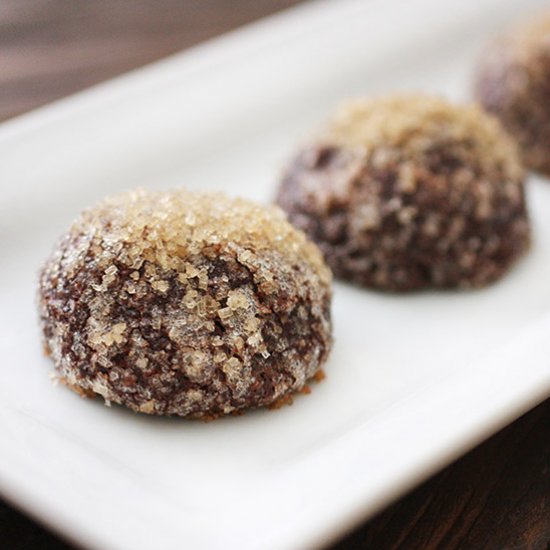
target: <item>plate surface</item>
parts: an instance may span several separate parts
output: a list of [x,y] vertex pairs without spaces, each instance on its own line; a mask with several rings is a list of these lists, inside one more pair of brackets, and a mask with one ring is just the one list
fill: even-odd
[[464,0],[455,3],[432,0],[344,0],[305,5],[0,126],[0,298],[0,350],[3,366],[0,376],[0,490],[19,505],[86,546],[108,548],[298,548],[327,542],[550,394],[550,185],[533,177],[527,188],[536,238],[532,251],[505,279],[485,291],[391,296],[336,284],[334,303],[335,345],[324,382],[314,387],[312,394],[277,412],[263,411],[209,423],[145,417],[83,399],[49,381],[50,362],[42,356],[34,299],[38,268],[58,236],[81,209],[105,195],[140,185],[153,189],[173,186],[218,189],[266,202],[271,199],[280,168],[293,149],[341,98],[397,90],[428,90],[460,100],[468,97],[474,61],[481,47],[495,31],[545,6],[536,0]]

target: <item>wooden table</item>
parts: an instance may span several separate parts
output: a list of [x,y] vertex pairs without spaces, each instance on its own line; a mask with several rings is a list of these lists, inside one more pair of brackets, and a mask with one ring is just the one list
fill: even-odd
[[[164,56],[298,2],[292,0],[0,0],[0,120],[6,119]],[[550,399],[434,477],[332,547],[339,550],[359,548],[376,550],[397,549],[527,549],[550,550]],[[0,500],[0,547],[8,549],[67,549],[71,547]]]

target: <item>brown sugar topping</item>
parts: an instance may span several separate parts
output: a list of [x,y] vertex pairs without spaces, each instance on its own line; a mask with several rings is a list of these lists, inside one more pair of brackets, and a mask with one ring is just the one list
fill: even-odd
[[[162,269],[177,270],[180,280],[197,277],[204,287],[207,283],[206,271],[199,272],[195,267],[186,262],[186,258],[201,251],[205,247],[229,242],[250,250],[242,252],[244,261],[260,250],[275,250],[292,258],[302,258],[312,265],[325,283],[330,283],[330,275],[317,248],[306,239],[304,234],[295,230],[287,221],[284,213],[275,207],[266,208],[242,199],[229,199],[221,193],[194,193],[183,190],[166,192],[151,192],[139,190],[107,198],[95,208],[84,212],[72,228],[72,232],[85,231],[89,234],[101,234],[103,242],[108,246],[110,242],[119,249],[126,243],[128,247],[118,256],[127,266],[138,269],[145,259]],[[111,263],[113,247],[105,246],[105,275],[101,283],[107,285],[115,279],[117,270]],[[147,274],[149,282],[161,291],[167,291],[166,282],[155,278],[156,271],[152,266]],[[137,278],[139,274],[135,270],[131,278]],[[103,263],[100,255],[97,259],[99,264]]]
[[514,143],[503,131],[497,120],[488,115],[475,105],[455,105],[438,97],[411,94],[350,101],[342,105],[328,124],[323,135],[327,142],[344,147],[353,148],[363,148],[368,152],[382,147],[397,148],[404,154],[413,158],[431,148],[437,143],[462,143],[473,153],[485,169],[492,170],[497,166],[502,167],[513,177],[523,172],[518,160],[517,149]]

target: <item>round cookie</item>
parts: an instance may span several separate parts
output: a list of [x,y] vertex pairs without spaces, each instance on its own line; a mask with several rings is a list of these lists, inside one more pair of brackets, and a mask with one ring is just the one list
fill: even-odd
[[118,403],[143,413],[210,418],[254,407],[277,404],[305,386],[307,380],[315,376],[331,349],[331,275],[315,245],[288,223],[279,208],[258,206],[245,200],[230,199],[220,194],[203,194],[184,191],[148,192],[141,190],[109,198],[81,215],[59,242],[40,274],[39,305],[46,348],[52,356],[58,377],[76,391],[87,395],[100,394],[108,402]]
[[550,13],[540,19],[499,38],[485,52],[476,76],[475,93],[477,99],[485,109],[499,118],[504,126],[519,143],[525,165],[534,170],[550,175]]
[[526,249],[529,243],[529,227],[524,198],[524,175],[515,145],[503,131],[497,121],[474,106],[454,106],[441,99],[419,95],[405,95],[346,103],[340,108],[321,134],[291,160],[282,178],[276,201],[288,214],[290,221],[316,241],[336,276],[369,287],[388,290],[405,291],[430,287],[481,287],[499,278]]

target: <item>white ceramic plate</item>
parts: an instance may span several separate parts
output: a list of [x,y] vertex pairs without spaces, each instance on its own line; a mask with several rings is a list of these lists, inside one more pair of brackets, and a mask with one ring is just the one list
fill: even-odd
[[528,183],[535,235],[534,250],[501,282],[483,291],[392,296],[336,284],[334,302],[335,348],[326,370],[328,379],[291,407],[205,423],[145,417],[83,399],[49,381],[50,362],[42,356],[34,302],[37,269],[55,240],[79,210],[106,194],[140,185],[155,189],[178,185],[218,189],[264,201],[271,198],[280,168],[297,144],[341,98],[399,89],[436,91],[457,99],[468,97],[474,58],[491,33],[546,4],[541,0],[463,0],[454,3],[435,0],[343,0],[306,5],[3,125],[0,129],[0,333],[2,368],[0,376],[0,488],[7,497],[64,533],[90,547],[127,549],[174,548],[295,548],[325,543],[550,394],[550,184],[534,179]]

